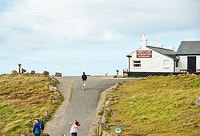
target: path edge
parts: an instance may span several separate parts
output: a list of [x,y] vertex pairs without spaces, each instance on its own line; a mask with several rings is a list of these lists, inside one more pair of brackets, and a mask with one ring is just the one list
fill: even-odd
[[[57,130],[60,122],[64,114],[64,112],[67,108],[69,104],[71,95],[72,95],[73,90],[72,90],[75,83],[75,80],[72,80],[70,84],[72,84],[66,89],[66,93],[65,93],[62,91],[60,90],[63,90],[64,87],[61,80],[63,79],[61,78],[56,78],[60,83],[58,87],[58,90],[63,94],[64,98],[64,100],[60,106],[56,111],[54,114],[53,118],[49,121],[47,123],[44,131],[50,135]],[[54,124],[56,122],[57,125]],[[52,125],[53,124],[53,127]]]
[[118,86],[119,83],[118,83],[105,90],[100,93],[100,97],[97,108],[96,109],[96,113],[95,117],[90,125],[89,129],[88,136],[94,136],[95,134],[95,129],[97,129],[97,125],[100,120],[101,117],[103,117],[97,114],[102,110],[104,106],[104,102],[106,101],[106,97],[108,94],[109,93]]

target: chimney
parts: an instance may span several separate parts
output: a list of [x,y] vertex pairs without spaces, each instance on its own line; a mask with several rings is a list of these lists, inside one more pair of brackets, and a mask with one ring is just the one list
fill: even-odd
[[162,48],[163,48],[163,44],[162,43],[158,43],[157,46],[157,47]]
[[144,33],[141,39],[141,48],[146,48],[147,44],[147,39],[145,34]]

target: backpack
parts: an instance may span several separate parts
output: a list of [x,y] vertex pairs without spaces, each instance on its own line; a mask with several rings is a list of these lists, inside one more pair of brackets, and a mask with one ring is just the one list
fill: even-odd
[[40,127],[43,132],[44,129],[44,125],[42,121],[40,119],[39,121]]
[[34,133],[34,135],[38,135],[39,133],[39,131],[37,127],[36,126]]
[[86,80],[87,78],[87,76],[86,75],[82,75],[82,80]]

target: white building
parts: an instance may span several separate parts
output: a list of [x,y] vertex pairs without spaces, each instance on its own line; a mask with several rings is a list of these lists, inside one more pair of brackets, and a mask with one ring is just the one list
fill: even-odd
[[[159,75],[166,75],[181,72],[191,71],[192,68],[192,72],[200,71],[200,42],[196,41],[197,42],[188,42],[186,41],[182,42],[179,48],[177,53],[174,51],[172,47],[171,47],[167,49],[162,47],[162,44],[158,44],[156,47],[147,45],[147,39],[145,35],[143,35],[141,39],[141,44],[139,49],[135,51],[128,55],[127,56],[129,60],[128,69],[128,75],[131,76],[138,76]],[[196,64],[194,64],[194,61],[196,61]],[[186,46],[189,44],[191,46]],[[193,67],[196,65],[196,68]]]

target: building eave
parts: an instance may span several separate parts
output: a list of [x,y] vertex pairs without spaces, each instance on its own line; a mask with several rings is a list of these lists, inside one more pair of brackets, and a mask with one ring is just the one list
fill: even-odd
[[186,56],[191,55],[189,56],[194,55],[199,55],[200,57],[200,54],[175,54],[178,56]]

